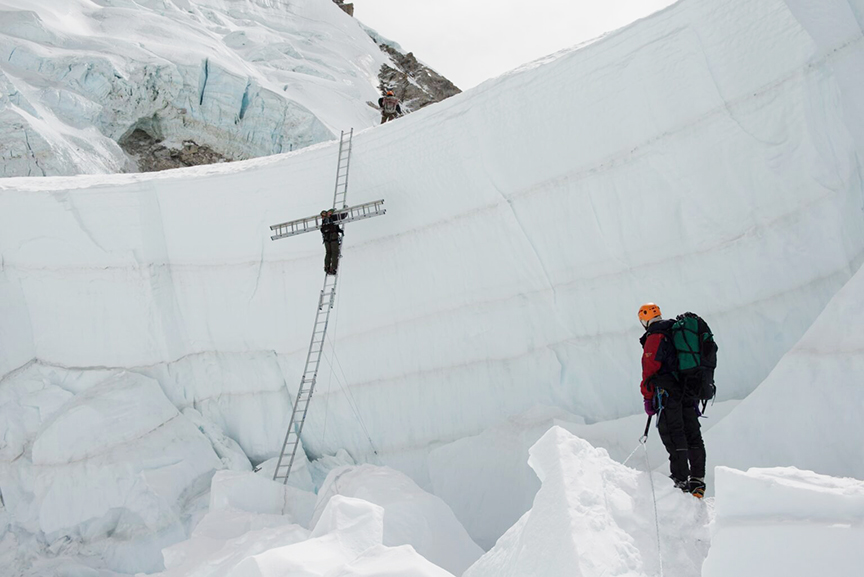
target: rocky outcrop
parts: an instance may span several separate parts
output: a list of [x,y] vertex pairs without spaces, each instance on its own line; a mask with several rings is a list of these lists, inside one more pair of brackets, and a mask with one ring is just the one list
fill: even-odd
[[418,110],[433,103],[441,101],[451,96],[461,93],[460,89],[449,80],[430,68],[419,62],[411,52],[404,54],[395,47],[379,38],[371,36],[382,51],[389,55],[394,66],[383,64],[378,74],[379,82],[379,88],[382,93],[391,89],[401,101],[404,111],[409,112]]
[[194,141],[186,140],[178,147],[173,147],[142,130],[137,129],[119,142],[122,149],[134,159],[140,172],[149,172],[230,161],[231,159],[217,152],[207,145],[199,145]]
[[341,0],[333,0],[335,4],[336,4],[344,11],[349,15],[353,17],[354,12],[354,8],[353,3],[346,3]]

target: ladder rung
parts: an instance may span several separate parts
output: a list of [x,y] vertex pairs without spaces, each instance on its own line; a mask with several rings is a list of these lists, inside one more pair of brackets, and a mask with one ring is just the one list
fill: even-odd
[[[333,275],[327,275],[320,293],[317,311],[303,375],[294,401],[289,427],[273,479],[287,482],[300,442],[300,432],[303,428],[313,394],[325,342],[330,312],[334,308],[337,277]],[[350,159],[353,143],[353,128],[348,132],[341,131],[337,164],[336,182],[334,192],[334,207],[341,206],[346,211],[343,217],[347,222],[385,213],[381,207],[383,201],[376,201],[349,208],[346,202]],[[271,226],[275,239],[318,229],[322,223],[318,216]]]

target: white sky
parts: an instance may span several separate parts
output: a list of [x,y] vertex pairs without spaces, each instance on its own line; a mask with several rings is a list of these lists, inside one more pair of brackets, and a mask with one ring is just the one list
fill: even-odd
[[464,90],[525,63],[599,36],[672,4],[676,0],[353,0],[356,18],[409,51]]

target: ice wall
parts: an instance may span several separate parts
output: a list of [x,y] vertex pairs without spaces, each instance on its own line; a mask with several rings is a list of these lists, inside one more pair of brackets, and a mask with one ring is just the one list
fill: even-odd
[[861,415],[864,410],[864,397],[861,393],[861,384],[864,380],[864,340],[862,302],[864,295],[864,270],[860,270],[838,293],[804,336],[781,361],[764,382],[727,417],[705,436],[713,462],[739,468],[778,466],[793,466],[835,476],[848,476],[864,480],[864,445],[861,441]]
[[861,520],[864,515],[864,481],[846,478],[834,478],[795,468],[751,469],[745,472],[725,467],[717,467],[716,525],[711,548],[703,566],[702,577],[738,576],[751,577],[770,574],[805,577],[815,574],[848,577],[860,575],[864,556],[861,546],[864,536]]
[[[858,21],[860,2],[823,1],[817,10],[793,0],[714,2],[687,0],[580,50],[563,52],[398,121],[355,136],[349,202],[387,198],[388,216],[348,226],[332,333],[339,362],[323,370],[303,440],[313,456],[345,447],[361,462],[376,448],[384,461],[426,484],[425,455],[431,447],[473,434],[537,404],[557,406],[592,423],[639,412],[636,307],[653,299],[668,313],[695,310],[707,318],[719,337],[721,364],[717,374],[721,399],[745,396],[762,380],[859,266],[864,248],[861,177],[862,95],[864,47]],[[6,373],[35,357],[49,366],[163,368],[157,379],[169,398],[218,406],[224,421],[257,427],[262,457],[275,452],[284,433],[284,416],[229,399],[295,385],[305,356],[322,270],[322,247],[316,234],[270,243],[267,225],[315,213],[331,203],[336,147],[322,145],[289,155],[160,175],[0,180],[0,288],[16,305],[0,322],[0,365]],[[185,363],[184,378],[174,379],[176,363]]]
[[[160,569],[159,550],[187,536],[187,525],[203,505],[199,498],[208,488],[214,471],[224,467],[206,436],[166,398],[155,380],[122,371],[94,371],[65,383],[65,389],[40,379],[32,370],[23,370],[14,383],[0,388],[0,425],[5,433],[0,458],[0,483],[11,527],[3,527],[5,537],[35,535],[40,546],[53,545],[53,554],[96,556],[114,570],[126,572]],[[23,547],[19,554],[25,558],[38,547]],[[14,555],[5,557],[6,564]]]

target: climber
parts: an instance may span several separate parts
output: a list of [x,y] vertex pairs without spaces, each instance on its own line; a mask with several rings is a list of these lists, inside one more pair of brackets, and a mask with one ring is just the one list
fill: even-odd
[[325,247],[325,252],[324,269],[327,274],[336,275],[340,257],[340,248],[343,231],[336,223],[346,216],[343,214],[334,214],[334,209],[322,210],[320,214],[322,221],[320,229]]
[[379,98],[378,103],[382,116],[381,125],[402,115],[402,110],[400,101],[394,94],[392,90],[388,90],[383,97]]
[[684,376],[678,374],[679,356],[673,341],[672,333],[676,320],[663,320],[659,306],[653,303],[647,303],[638,310],[638,317],[646,331],[639,341],[643,345],[641,389],[645,412],[649,415],[657,415],[657,426],[660,437],[669,455],[671,477],[676,487],[699,498],[704,497],[706,453],[700,429],[698,405],[699,395],[690,375]]

